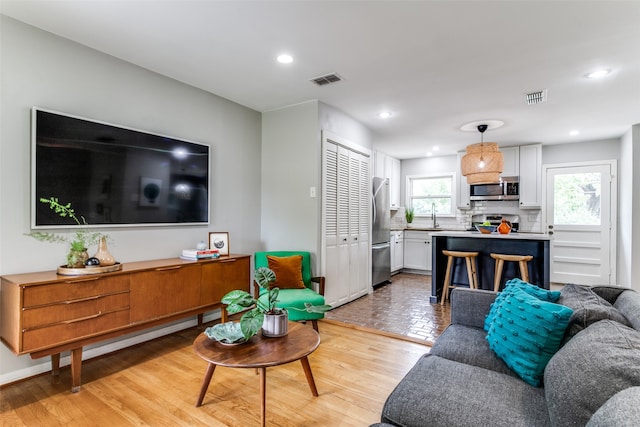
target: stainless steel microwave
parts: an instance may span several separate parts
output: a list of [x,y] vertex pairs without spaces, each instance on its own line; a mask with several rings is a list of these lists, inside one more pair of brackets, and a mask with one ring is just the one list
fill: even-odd
[[470,200],[480,201],[481,200],[519,200],[519,182],[518,177],[503,177],[500,182],[496,183],[482,184],[474,184],[470,186]]

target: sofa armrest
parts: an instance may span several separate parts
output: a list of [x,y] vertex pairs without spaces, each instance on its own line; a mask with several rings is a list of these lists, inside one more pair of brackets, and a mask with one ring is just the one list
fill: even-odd
[[497,293],[492,291],[461,288],[454,288],[451,293],[450,299],[451,309],[451,324],[459,324],[481,328],[484,327],[485,318],[489,311],[491,305],[495,300]]

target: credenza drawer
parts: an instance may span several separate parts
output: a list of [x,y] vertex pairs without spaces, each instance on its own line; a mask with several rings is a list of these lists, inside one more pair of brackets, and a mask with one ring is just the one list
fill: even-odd
[[52,325],[57,323],[68,322],[100,314],[129,308],[129,292],[126,291],[115,294],[94,296],[88,297],[82,299],[24,309],[23,311],[22,326],[26,330],[38,327]]
[[77,279],[70,279],[63,282],[58,282],[34,286],[25,287],[23,298],[23,308],[31,307],[56,303],[80,300],[90,297],[114,293],[121,291],[129,291],[129,274],[124,274],[108,277],[97,277],[93,276],[89,278]]
[[48,326],[23,331],[23,351],[27,352],[38,349],[54,346],[66,342],[97,334],[120,327],[129,325],[129,307],[117,311],[104,313],[99,313],[83,318],[79,318]]

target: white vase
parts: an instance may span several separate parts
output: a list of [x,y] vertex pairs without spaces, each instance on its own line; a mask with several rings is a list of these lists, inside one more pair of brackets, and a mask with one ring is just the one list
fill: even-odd
[[281,314],[265,314],[262,329],[262,335],[266,337],[281,337],[287,335],[288,331],[288,315],[285,309]]

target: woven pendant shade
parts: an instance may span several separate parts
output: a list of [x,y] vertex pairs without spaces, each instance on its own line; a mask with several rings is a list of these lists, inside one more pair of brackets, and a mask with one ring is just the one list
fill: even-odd
[[[503,169],[503,154],[499,151],[497,143],[478,143],[467,146],[465,155],[461,160],[461,172],[463,176],[466,176],[468,184],[495,183],[500,181],[500,175]],[[480,167],[482,161],[484,162],[484,166]]]

